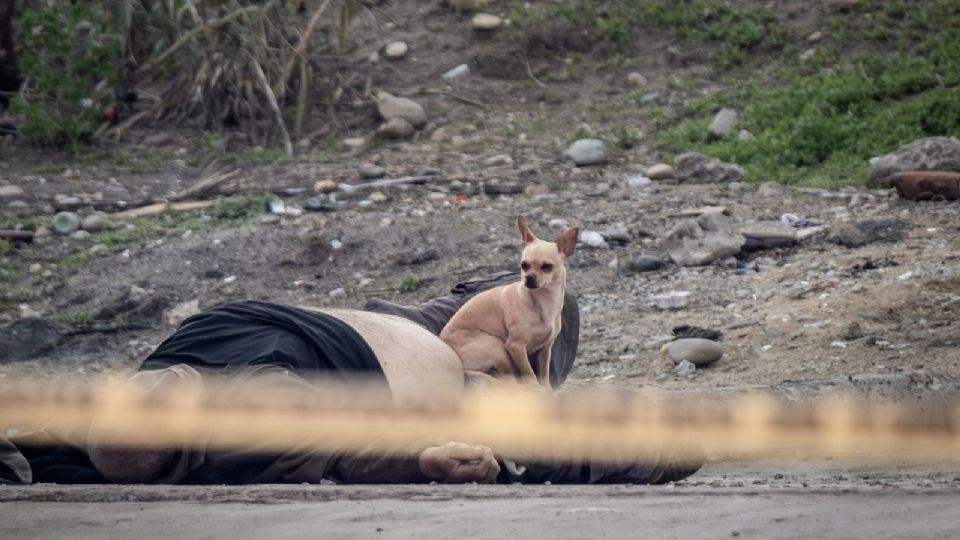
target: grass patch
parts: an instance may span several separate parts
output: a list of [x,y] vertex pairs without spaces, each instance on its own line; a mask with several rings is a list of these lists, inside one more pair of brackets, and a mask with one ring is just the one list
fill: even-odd
[[[677,152],[696,151],[744,166],[751,181],[777,180],[782,182],[831,187],[848,184],[862,184],[866,181],[867,160],[918,138],[940,135],[960,136],[960,4],[946,0],[930,2],[927,9],[938,14],[936,25],[929,13],[915,13],[893,9],[905,3],[892,0],[875,8],[910,21],[898,19],[907,37],[924,30],[923,38],[904,39],[895,54],[861,53],[842,65],[808,74],[804,66],[783,68],[777,75],[779,86],[771,88],[756,82],[744,85],[730,84],[731,90],[691,102],[680,114],[654,109],[651,114],[659,130],[659,144],[666,150]],[[732,106],[741,111],[740,124],[757,138],[753,141],[737,141],[734,135],[722,140],[709,140],[706,129],[711,117],[722,106]],[[852,29],[841,37],[846,40],[900,39],[877,36],[872,31]],[[838,57],[834,51],[823,58]]]
[[779,50],[785,42],[785,30],[777,18],[764,10],[748,6],[742,7],[720,0],[688,0],[681,2],[666,0],[631,1],[627,0],[576,0],[552,4],[542,9],[530,8],[519,2],[515,4],[510,18],[520,37],[535,48],[556,49],[583,49],[597,46],[619,65],[624,59],[616,54],[630,49],[635,42],[649,38],[649,30],[668,27],[686,45],[710,44],[712,51],[709,59],[717,67],[722,69],[747,64],[752,54],[762,50]]
[[420,281],[416,276],[409,275],[404,277],[399,287],[399,291],[402,293],[408,293],[416,291],[421,285]]

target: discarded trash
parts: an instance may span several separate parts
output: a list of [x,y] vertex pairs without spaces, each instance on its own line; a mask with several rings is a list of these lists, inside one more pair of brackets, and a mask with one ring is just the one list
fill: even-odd
[[470,72],[470,67],[466,64],[461,64],[451,69],[443,74],[441,78],[445,80],[452,80],[460,78],[467,76]]
[[673,370],[678,376],[685,377],[692,376],[696,371],[696,366],[692,363],[686,360],[683,360],[675,366]]
[[652,184],[652,180],[645,176],[639,175],[635,175],[627,178],[627,184],[629,188],[634,189],[642,189],[647,187]]
[[667,309],[683,307],[687,305],[690,292],[688,291],[671,291],[669,292],[650,296],[650,301],[660,309]]
[[960,199],[960,172],[944,171],[907,171],[899,174],[892,182],[902,198],[913,201],[928,200],[955,200]]
[[817,225],[817,221],[812,219],[803,217],[790,213],[786,213],[781,216],[780,221],[782,224],[797,228],[802,228],[811,227]]

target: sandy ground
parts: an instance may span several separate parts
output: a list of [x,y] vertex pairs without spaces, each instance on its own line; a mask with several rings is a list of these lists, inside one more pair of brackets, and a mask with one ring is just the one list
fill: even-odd
[[4,538],[371,538],[501,538],[508,537],[593,538],[614,537],[703,538],[954,538],[960,521],[955,510],[960,502],[960,477],[942,468],[906,469],[820,462],[787,464],[766,462],[750,464],[714,463],[687,481],[667,486],[298,486],[166,487],[38,486],[0,489],[0,515]]

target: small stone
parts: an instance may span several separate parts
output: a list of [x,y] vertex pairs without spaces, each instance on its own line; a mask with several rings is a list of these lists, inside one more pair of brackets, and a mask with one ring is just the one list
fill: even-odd
[[92,254],[97,254],[107,252],[109,248],[104,244],[98,243],[91,247],[89,251]]
[[441,142],[446,139],[447,132],[446,128],[440,127],[433,131],[430,136],[430,140],[433,142]]
[[345,149],[350,152],[357,152],[364,148],[368,143],[367,139],[363,137],[354,137],[352,138],[347,138],[342,140],[342,144]]
[[447,200],[447,194],[440,192],[432,192],[427,195],[427,200],[434,202],[441,202]]
[[371,64],[378,64],[380,60],[380,56],[378,51],[372,51],[368,56],[368,62]]
[[346,296],[346,291],[344,287],[340,287],[329,291],[328,294],[331,298],[341,298]]
[[70,212],[59,212],[54,217],[52,221],[52,225],[57,232],[64,235],[71,234],[79,228],[80,221],[76,213]]
[[632,72],[627,75],[628,82],[636,86],[645,86],[648,82],[647,78],[639,72]]
[[304,204],[305,209],[312,212],[327,211],[333,211],[337,209],[336,203],[326,196],[320,195],[307,198]]
[[69,210],[78,208],[83,205],[83,201],[78,197],[59,195],[54,197],[54,204],[58,210]]
[[30,265],[29,270],[30,273],[38,273],[42,271],[42,265],[39,263],[34,263]]
[[379,91],[377,98],[377,107],[380,114],[385,120],[389,121],[395,118],[403,118],[416,128],[424,126],[427,122],[427,118],[423,107],[418,103],[410,99],[401,97],[397,97],[383,91]]
[[561,218],[553,218],[547,223],[551,228],[562,229],[568,228],[569,224],[568,220]]
[[370,163],[364,163],[359,168],[358,172],[361,177],[367,179],[374,179],[382,177],[386,174],[386,168]]
[[587,246],[594,248],[607,248],[608,246],[606,241],[602,235],[598,232],[589,230],[584,230],[580,232],[579,238],[579,242]]
[[77,230],[69,235],[71,239],[78,240],[83,240],[87,239],[92,235],[88,231],[82,230]]
[[12,198],[19,197],[25,195],[25,193],[23,189],[15,185],[5,185],[0,187],[0,198]]
[[652,180],[648,177],[640,175],[634,175],[627,178],[627,186],[631,189],[643,189],[650,186],[652,184]]
[[723,347],[717,342],[712,340],[700,338],[683,338],[671,342],[663,346],[661,353],[670,357],[674,362],[678,364],[684,361],[690,362],[697,367],[705,367],[719,360],[723,355]]
[[100,212],[96,212],[83,218],[81,227],[84,230],[91,232],[97,232],[113,228],[113,224],[109,220],[108,216],[104,213]]
[[369,197],[370,200],[376,203],[382,203],[387,201],[388,199],[387,195],[379,191],[375,191],[370,194]]
[[471,23],[474,30],[481,31],[492,31],[501,27],[504,21],[498,16],[486,13],[477,13],[472,19]]
[[640,99],[641,104],[645,104],[655,102],[660,96],[660,92],[652,92],[643,95]]
[[424,166],[420,166],[415,170],[414,176],[440,176],[443,174],[441,169],[434,167]]
[[281,223],[281,219],[280,215],[274,214],[265,214],[261,216],[260,223],[265,225]]
[[751,133],[744,129],[740,129],[737,136],[738,141],[747,142],[756,140],[756,137]]
[[42,225],[37,227],[36,232],[35,230],[34,238],[47,238],[51,236],[52,232],[48,227]]
[[330,242],[330,244],[331,248],[335,250],[339,250],[343,248],[343,243],[339,240],[335,239]]
[[162,313],[162,319],[167,325],[172,327],[177,326],[187,318],[200,312],[199,303],[198,299],[188,301],[178,304]]
[[666,293],[651,295],[650,300],[655,306],[661,309],[672,309],[681,308],[687,305],[690,292],[688,291],[671,291]]
[[843,339],[849,341],[854,341],[864,337],[864,332],[860,324],[856,322],[852,322],[845,328],[841,337]]
[[681,377],[689,377],[693,375],[696,371],[696,365],[686,360],[683,360],[677,364],[674,368],[674,373]]
[[816,31],[807,36],[807,41],[811,43],[813,43],[817,42],[821,40],[824,34],[820,31]]
[[408,45],[403,41],[395,41],[390,43],[385,47],[384,52],[387,58],[394,60],[401,59],[408,53],[409,49]]
[[813,58],[816,54],[816,50],[813,48],[809,48],[799,55],[799,60],[802,62],[807,62]]
[[660,270],[663,266],[663,261],[659,258],[651,255],[641,254],[635,258],[629,263],[628,267],[630,271],[639,273],[650,272]]
[[675,172],[673,167],[667,164],[660,163],[646,169],[645,174],[649,179],[655,180],[670,179],[675,177]]
[[382,137],[394,139],[404,139],[408,138],[414,134],[416,130],[414,126],[406,118],[397,117],[389,120],[378,128],[377,133]]
[[19,312],[19,318],[23,319],[32,318],[39,318],[43,315],[38,311],[32,308],[27,304],[19,304],[18,308]]
[[577,166],[595,165],[605,162],[605,152],[604,141],[597,139],[581,139],[574,142],[564,153],[564,157],[571,161]]
[[506,154],[501,154],[490,157],[484,160],[484,166],[491,167],[496,166],[513,165],[513,160],[511,156]]
[[337,191],[338,187],[339,187],[337,182],[329,179],[321,180],[315,182],[313,186],[314,192],[319,193],[329,193]]
[[730,133],[736,128],[738,121],[738,115],[735,109],[728,108],[722,108],[715,116],[708,129],[709,134],[713,137],[718,138],[724,137]]
[[470,69],[468,64],[461,64],[443,73],[440,77],[444,80],[452,80],[459,79],[465,77],[470,74]]

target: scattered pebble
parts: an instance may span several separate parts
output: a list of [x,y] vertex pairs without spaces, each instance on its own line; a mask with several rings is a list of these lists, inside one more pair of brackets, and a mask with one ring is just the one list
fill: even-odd
[[647,78],[639,72],[632,72],[627,75],[628,82],[636,86],[645,86],[648,82]]
[[646,169],[645,174],[649,179],[655,180],[670,179],[675,177],[675,173],[674,169],[671,165],[660,163]]
[[386,174],[386,168],[370,163],[364,163],[359,168],[358,172],[361,177],[367,179],[374,179],[382,177]]
[[0,198],[12,198],[19,197],[25,195],[24,190],[18,186],[14,185],[5,185],[0,187]]
[[501,27],[504,21],[498,16],[486,13],[477,13],[472,19],[471,23],[474,30],[481,31],[492,31]]
[[627,186],[632,189],[643,189],[650,186],[652,182],[651,178],[645,176],[639,175],[634,175],[627,178]]
[[668,309],[681,308],[686,306],[690,295],[690,291],[671,291],[666,293],[651,295],[649,300],[657,307],[661,309]]
[[484,160],[483,164],[488,167],[509,165],[513,165],[513,160],[511,156],[507,154],[500,154],[488,158]]
[[344,287],[340,287],[329,291],[328,294],[331,298],[340,298],[346,296],[346,291]]
[[603,236],[599,232],[588,230],[582,230],[579,235],[579,241],[580,243],[593,248],[604,248],[608,247],[607,243]]
[[407,55],[410,47],[403,41],[395,41],[388,44],[384,49],[384,53],[387,58],[394,60],[400,59]]
[[696,371],[697,367],[692,363],[686,360],[683,360],[676,365],[673,370],[678,376],[683,377],[689,377],[693,376]]
[[441,74],[441,78],[444,80],[453,80],[465,77],[470,74],[470,67],[466,64],[461,64]]
[[563,156],[577,166],[583,166],[600,164],[606,161],[604,142],[598,139],[579,139],[569,146]]
[[651,255],[641,254],[635,258],[629,263],[628,267],[630,271],[639,273],[650,272],[660,270],[663,266],[663,261],[659,258]]
[[314,183],[313,188],[314,192],[319,193],[328,193],[337,191],[338,187],[338,183],[336,181],[328,179],[320,180]]

